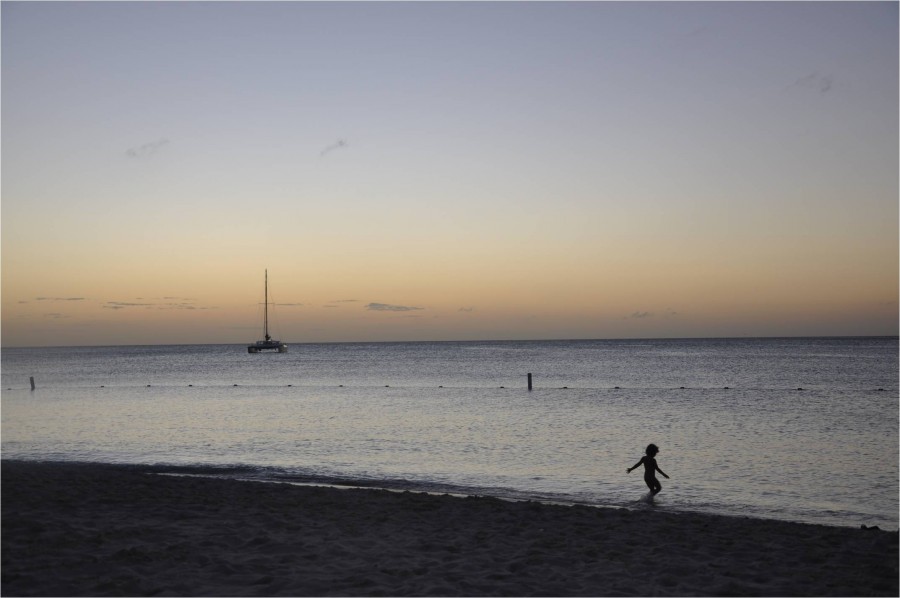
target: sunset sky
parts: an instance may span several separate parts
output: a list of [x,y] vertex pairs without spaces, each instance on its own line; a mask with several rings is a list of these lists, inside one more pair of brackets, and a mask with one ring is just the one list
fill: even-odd
[[268,268],[274,335],[287,342],[836,335],[898,334],[898,3],[529,3],[244,3],[24,3],[3,1],[2,6],[2,346],[203,343],[248,343],[260,338],[264,271]]

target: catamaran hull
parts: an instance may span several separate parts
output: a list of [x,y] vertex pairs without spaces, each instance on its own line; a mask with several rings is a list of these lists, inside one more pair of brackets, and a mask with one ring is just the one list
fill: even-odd
[[285,353],[287,352],[288,348],[286,344],[274,342],[264,344],[260,343],[248,346],[248,353],[272,352]]

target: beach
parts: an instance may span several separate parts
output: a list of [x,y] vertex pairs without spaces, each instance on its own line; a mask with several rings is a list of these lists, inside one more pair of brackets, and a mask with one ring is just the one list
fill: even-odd
[[898,594],[898,535],[896,531],[812,525],[748,518],[665,512],[649,508],[637,510],[558,505],[368,489],[341,489],[163,474],[149,466],[2,461],[2,595],[7,596],[52,595],[315,596],[507,596],[720,595],[893,596]]

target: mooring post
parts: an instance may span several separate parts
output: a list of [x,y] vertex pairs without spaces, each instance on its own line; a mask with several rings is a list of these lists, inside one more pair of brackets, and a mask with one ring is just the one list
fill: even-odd
[[530,392],[532,389],[532,373],[528,373],[527,375],[528,389]]
[[31,390],[33,391],[35,390],[35,386],[34,377],[32,376],[31,375],[30,380]]

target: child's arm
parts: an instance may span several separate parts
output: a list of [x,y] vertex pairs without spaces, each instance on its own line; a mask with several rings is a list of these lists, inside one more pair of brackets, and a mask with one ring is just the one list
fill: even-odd
[[666,478],[669,479],[669,476],[665,473],[656,465],[656,470]]
[[627,469],[627,473],[629,473],[634,469],[635,469],[641,465],[644,461],[644,457],[642,457],[638,463],[631,467]]

